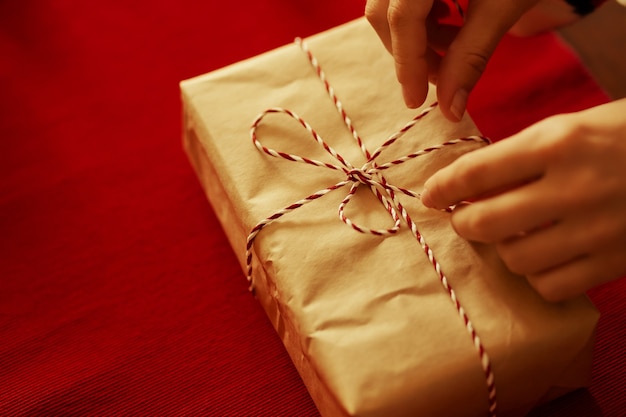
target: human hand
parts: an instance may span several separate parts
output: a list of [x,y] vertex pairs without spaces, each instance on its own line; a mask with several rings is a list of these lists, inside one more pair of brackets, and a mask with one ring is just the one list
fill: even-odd
[[515,36],[531,36],[571,24],[580,19],[581,15],[577,14],[572,6],[563,0],[541,0],[531,9],[522,16],[510,29],[509,33]]
[[499,41],[521,16],[540,0],[473,0],[469,2],[464,25],[460,27],[438,24],[437,20],[448,12],[446,4],[440,0],[367,0],[365,15],[394,59],[397,77],[401,85],[405,102],[409,108],[419,107],[427,97],[429,79],[436,80],[438,100],[443,113],[449,120],[459,121],[465,110],[468,95],[482,74],[488,61]]
[[459,203],[452,215],[452,224],[459,235],[469,240],[494,243],[502,259],[511,271],[526,276],[531,285],[547,300],[556,301],[572,297],[600,284],[626,275],[626,98],[577,113],[555,116],[544,120],[507,139],[464,155],[432,176],[425,184],[422,200],[427,207],[442,209]]

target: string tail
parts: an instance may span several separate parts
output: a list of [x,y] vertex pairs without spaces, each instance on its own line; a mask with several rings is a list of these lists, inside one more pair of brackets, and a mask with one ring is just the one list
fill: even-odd
[[417,234],[416,236],[421,245],[438,275],[440,282],[449,295],[472,340],[474,346],[479,356],[482,368],[485,378],[488,395],[488,403],[489,417],[496,417],[497,413],[497,404],[496,393],[495,376],[492,369],[491,362],[486,350],[469,317],[459,301],[455,292],[434,256],[433,252],[421,235]]

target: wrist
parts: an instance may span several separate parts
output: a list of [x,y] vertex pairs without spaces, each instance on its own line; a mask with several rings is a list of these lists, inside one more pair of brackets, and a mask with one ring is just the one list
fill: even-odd
[[[573,9],[574,12],[579,15],[586,15],[592,12],[603,3],[606,1],[604,0],[565,0]],[[625,3],[625,0],[620,0]]]
[[[576,12],[574,8],[569,2],[571,0],[541,0],[532,8],[525,13],[521,17],[509,31],[513,36],[532,36],[544,32],[550,31],[573,23],[581,18],[581,15]],[[586,2],[591,0],[582,0]]]

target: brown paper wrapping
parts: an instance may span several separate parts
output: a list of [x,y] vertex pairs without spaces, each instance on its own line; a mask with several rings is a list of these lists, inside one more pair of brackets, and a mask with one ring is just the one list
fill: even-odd
[[[258,299],[279,334],[323,416],[483,416],[487,414],[487,388],[478,353],[455,308],[423,250],[407,228],[391,238],[358,233],[338,220],[337,207],[349,189],[335,191],[287,215],[261,231],[254,245],[254,280]],[[297,45],[291,45],[181,83],[185,114],[185,149],[243,267],[246,236],[257,223],[287,205],[343,179],[339,172],[270,157],[259,152],[249,139],[249,128],[256,115],[271,106],[291,109],[308,121],[330,145],[356,167],[366,162],[303,53]],[[588,383],[594,331],[599,314],[585,297],[554,305],[544,301],[530,288],[525,279],[507,272],[491,246],[468,243],[453,232],[446,213],[429,210],[409,197],[401,198],[437,258],[488,352],[495,375],[499,415],[523,415],[536,404]],[[374,150],[417,113],[404,107],[394,76],[393,63],[366,21],[361,19],[306,39],[369,150]],[[378,159],[381,163],[446,140],[479,133],[468,116],[459,124],[450,123],[435,109]],[[285,152],[335,163],[296,122],[281,114],[266,118],[258,132],[264,145]],[[431,173],[478,145],[456,145],[387,170],[384,175],[390,183],[417,191]],[[363,186],[346,210],[353,220],[373,228],[387,228],[392,222],[382,205]]]

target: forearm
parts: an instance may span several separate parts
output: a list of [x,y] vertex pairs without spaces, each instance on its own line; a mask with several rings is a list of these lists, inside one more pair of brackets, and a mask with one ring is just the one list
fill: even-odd
[[599,6],[607,0],[565,0],[569,5],[573,7],[573,11],[577,14],[581,15],[585,15],[590,13],[596,9]]
[[539,33],[556,29],[570,24],[589,14],[598,8],[598,7],[607,0],[543,0],[521,17],[509,32],[516,36],[531,36]]

